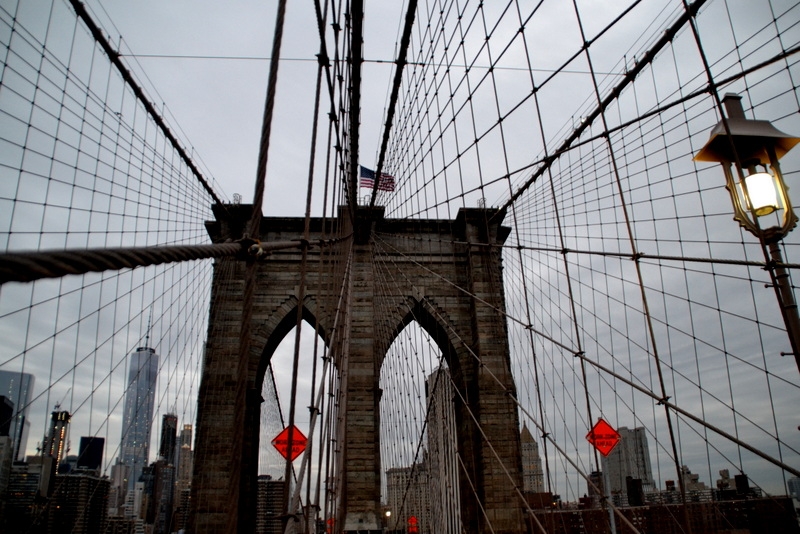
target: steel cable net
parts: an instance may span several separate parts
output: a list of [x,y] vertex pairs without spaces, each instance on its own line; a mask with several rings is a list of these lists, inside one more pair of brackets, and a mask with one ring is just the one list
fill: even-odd
[[[596,471],[614,474],[613,460],[602,460],[584,438],[599,417],[648,446],[633,472],[642,481],[646,502],[714,501],[713,488],[735,485],[719,471],[746,474],[754,495],[784,496],[790,467],[800,464],[800,440],[793,412],[800,384],[781,317],[760,243],[733,222],[721,168],[691,161],[720,117],[715,98],[729,92],[741,94],[747,117],[768,120],[787,133],[800,134],[797,58],[800,41],[800,8],[791,2],[649,0],[611,6],[581,1],[546,0],[536,3],[425,3],[418,7],[386,154],[377,154],[397,188],[376,194],[388,218],[453,220],[461,207],[501,207],[510,233],[502,249],[505,298],[505,313],[520,421],[538,449],[538,461],[523,458],[523,464],[537,471],[531,487],[510,477],[536,532],[553,520],[566,529],[565,515],[543,519],[535,502],[523,503],[524,492],[547,493],[547,503],[574,510],[583,496],[598,506]],[[65,2],[3,2],[0,8],[3,65],[0,74],[0,242],[3,251],[206,243],[212,198]],[[33,452],[56,404],[71,413],[72,449],[76,449],[76,433],[105,437],[104,474],[119,455],[131,352],[150,345],[160,357],[149,450],[156,451],[162,414],[176,412],[180,426],[193,422],[211,288],[211,262],[199,261],[20,284],[6,283],[0,289],[0,370],[36,376],[30,400],[17,393],[15,407],[32,424],[26,452]],[[459,492],[451,491],[464,469],[457,449],[440,446],[453,440],[444,413],[464,402],[449,390],[442,351],[415,316],[402,332],[380,331],[378,338],[389,347],[381,372],[382,465],[386,508],[399,506],[395,527],[419,510],[418,526],[440,532],[460,532]],[[351,44],[338,30],[351,31],[343,3],[333,3],[336,38],[325,32],[331,54],[332,149],[329,215],[349,185],[355,158],[350,130],[359,116],[349,100]],[[331,396],[318,431],[326,451],[314,471],[324,519],[335,516],[340,466],[334,459],[347,425],[335,408],[341,399],[335,379],[326,377]],[[414,279],[390,258],[431,251],[434,247],[406,235],[403,251],[386,249],[387,236],[373,235],[375,272],[387,294],[376,294],[376,310],[390,302],[389,293]],[[800,174],[800,148],[781,159],[787,184],[793,185]],[[613,506],[631,505],[624,480],[607,480]],[[792,274],[798,237],[790,233],[780,244]],[[344,258],[335,260],[335,280],[347,280]],[[479,493],[477,481],[467,480],[460,490]],[[680,514],[672,511],[665,524],[682,525]],[[462,280],[440,280],[468,294]],[[216,268],[227,272],[237,262],[223,261]],[[263,410],[274,425],[274,405]]]
[[[213,201],[186,159],[121,74],[67,2],[6,2],[0,4],[0,123],[0,249],[4,252],[208,244],[204,222],[213,218],[210,208]],[[64,277],[27,283],[4,283],[0,289],[0,376],[3,395],[13,403],[12,438],[14,459],[47,452],[52,445],[51,412],[69,412],[61,453],[55,460],[75,466],[84,436],[104,439],[99,473],[112,479],[88,490],[90,495],[110,495],[109,506],[121,514],[125,506],[124,483],[114,478],[113,464],[129,462],[130,479],[153,459],[165,456],[164,444],[181,438],[191,448],[202,352],[210,299],[211,261],[199,261]],[[32,508],[10,501],[0,529],[23,532],[52,520],[52,511],[71,490],[59,482],[51,491],[52,500]],[[184,483],[191,474],[190,452],[186,452],[182,469],[175,454],[165,459]],[[70,511],[76,521],[89,521],[89,507]],[[128,461],[130,446],[136,440],[136,467]],[[178,423],[169,423],[166,414],[175,414]],[[150,354],[145,363],[139,355]]]
[[[734,221],[721,167],[692,161],[720,117],[714,95],[741,94],[747,118],[771,121],[780,131],[799,134],[797,78],[800,10],[793,2],[640,2],[611,6],[580,2],[445,3],[419,6],[384,169],[396,179],[397,191],[377,193],[390,218],[454,218],[459,207],[503,207],[511,231],[503,252],[507,320],[521,419],[532,434],[540,453],[542,484],[536,489],[557,495],[562,507],[576,507],[579,498],[596,493],[585,478],[595,471],[619,475],[619,459],[603,460],[584,438],[600,416],[647,448],[631,473],[642,480],[647,503],[679,502],[681,478],[688,498],[711,502],[718,488],[733,488],[733,474],[745,474],[756,495],[784,495],[791,472],[742,447],[739,440],[789,467],[800,461],[800,442],[793,407],[800,382],[790,347],[760,243]],[[408,420],[425,407],[424,396],[411,389],[390,400],[385,388],[382,403],[422,407],[394,409]],[[419,382],[426,367],[418,341],[399,350]],[[793,151],[780,161],[788,185],[797,180],[800,152]],[[622,507],[629,504],[624,474],[610,482],[612,502]],[[798,237],[790,233],[781,243],[790,272]],[[384,452],[384,467],[410,467],[408,456]],[[418,448],[426,447],[422,416],[414,416]],[[702,421],[663,406],[663,399]]]

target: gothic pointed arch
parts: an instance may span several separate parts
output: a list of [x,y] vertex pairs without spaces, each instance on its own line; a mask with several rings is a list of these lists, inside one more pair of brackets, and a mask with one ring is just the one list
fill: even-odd
[[401,332],[412,322],[416,322],[425,330],[441,351],[449,367],[454,370],[460,369],[461,365],[460,359],[469,357],[469,351],[464,342],[464,333],[458,332],[455,324],[443,308],[437,305],[435,298],[423,296],[409,296],[395,308],[395,313],[389,315],[385,325],[389,335],[379,342],[377,350],[382,363],[389,349]]
[[[297,324],[297,312],[299,305],[299,301],[296,295],[290,295],[278,306],[274,310],[267,320],[259,325],[255,330],[250,350],[250,360],[252,385],[254,389],[260,390],[264,374],[275,351],[285,337]],[[318,317],[318,306],[316,298],[312,295],[305,295],[302,306],[302,320],[308,323],[314,329],[327,346],[330,340],[330,331]]]

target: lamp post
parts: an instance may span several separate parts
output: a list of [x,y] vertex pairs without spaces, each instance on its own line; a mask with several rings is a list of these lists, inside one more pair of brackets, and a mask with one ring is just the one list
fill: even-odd
[[[791,204],[778,160],[799,143],[800,139],[781,132],[768,121],[750,120],[745,117],[740,95],[728,93],[723,100],[728,117],[719,122],[711,131],[709,141],[694,157],[695,161],[719,162],[723,168],[734,211],[734,220],[758,238],[762,244],[768,248],[770,259],[768,267],[797,365],[800,371],[800,316],[787,271],[784,266],[779,243],[796,225],[798,221]],[[778,214],[777,225],[764,227],[766,220],[761,218],[771,214]]]

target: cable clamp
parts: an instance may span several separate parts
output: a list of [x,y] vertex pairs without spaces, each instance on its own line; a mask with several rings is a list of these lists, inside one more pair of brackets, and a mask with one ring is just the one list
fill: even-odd
[[249,256],[256,259],[260,259],[265,257],[269,255],[269,252],[265,250],[262,246],[260,241],[254,239],[254,243],[250,244],[247,250]]

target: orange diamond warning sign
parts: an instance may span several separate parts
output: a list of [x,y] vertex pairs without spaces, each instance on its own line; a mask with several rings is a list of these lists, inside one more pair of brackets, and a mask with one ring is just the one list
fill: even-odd
[[[299,429],[295,426],[285,428],[272,440],[272,444],[284,458],[289,458],[291,462],[296,459],[305,449],[307,443],[307,439]],[[289,442],[290,432],[292,437],[291,454],[289,451]]]
[[603,419],[601,417],[596,424],[592,428],[586,436],[586,439],[604,456],[608,456],[610,453],[620,441],[620,434]]

